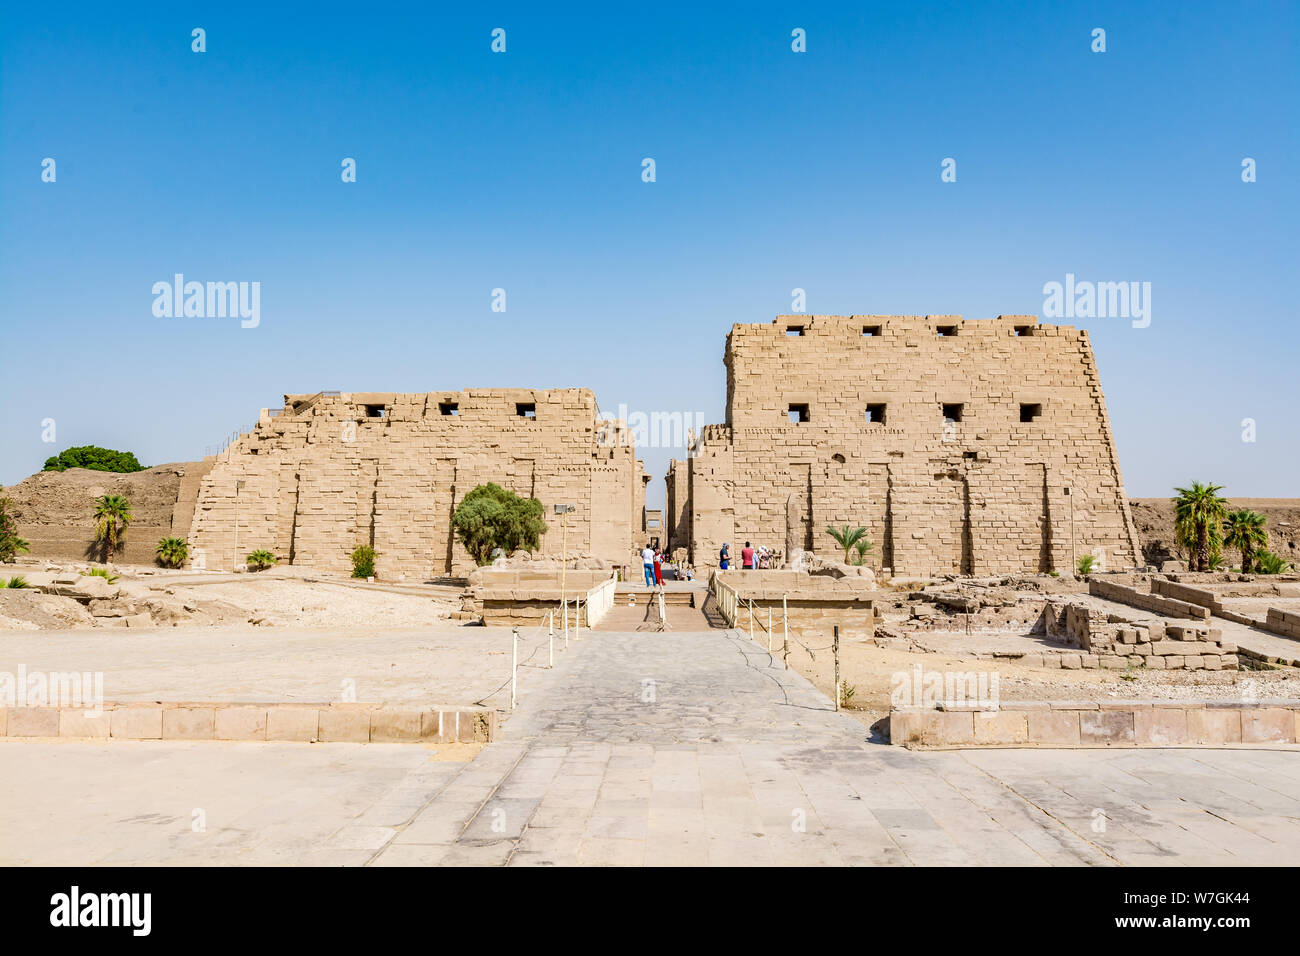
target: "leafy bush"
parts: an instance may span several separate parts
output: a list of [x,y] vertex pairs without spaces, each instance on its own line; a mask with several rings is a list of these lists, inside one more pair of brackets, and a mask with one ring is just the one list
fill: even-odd
[[12,589],[22,589],[29,588],[27,581],[21,576],[12,576],[6,581],[3,586]]
[[840,683],[840,696],[841,706],[848,707],[852,699],[856,693],[856,686],[850,684],[845,680],[842,679]]
[[277,558],[270,551],[263,549],[258,549],[247,555],[246,561],[248,567],[255,571],[263,570],[274,566],[277,562]]
[[43,470],[61,472],[69,468],[76,467],[100,471],[123,473],[130,473],[145,470],[133,453],[107,449],[96,446],[76,446],[46,460]]
[[1085,576],[1091,573],[1097,567],[1097,556],[1090,554],[1086,554],[1078,557],[1076,565],[1076,571],[1081,576]]
[[165,537],[159,540],[156,550],[156,556],[158,561],[162,566],[170,568],[181,568],[188,557],[188,546],[185,539],[177,537]]
[[525,499],[493,483],[477,486],[465,496],[453,515],[452,524],[461,542],[479,565],[487,564],[494,550],[499,548],[506,552],[522,549],[533,551],[538,547],[540,536],[547,530],[541,502],[536,499]]
[[1253,571],[1257,574],[1281,574],[1293,570],[1293,565],[1282,557],[1268,550],[1260,550],[1254,553]]
[[25,552],[29,550],[29,543],[18,535],[15,517],[11,512],[12,502],[9,498],[0,497],[0,562],[11,563],[18,552]]
[[355,578],[367,578],[375,576],[375,563],[376,553],[374,549],[366,544],[355,549],[351,554],[351,559],[353,570],[351,575]]
[[115,583],[120,579],[119,575],[105,568],[93,568],[88,571],[89,576],[103,577],[109,583]]

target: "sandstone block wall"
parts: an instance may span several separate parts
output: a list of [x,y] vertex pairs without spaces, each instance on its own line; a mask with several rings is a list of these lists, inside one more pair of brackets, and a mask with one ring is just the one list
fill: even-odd
[[785,549],[833,549],[826,525],[865,525],[875,546],[871,562],[908,574],[1035,572],[1071,568],[1074,555],[1099,554],[1108,570],[1137,566],[1141,558],[1127,504],[1102,392],[1086,330],[1039,324],[1033,315],[964,322],[959,316],[852,316],[782,315],[769,324],[735,325],[726,340],[727,421],[704,429],[689,460],[689,525],[693,561],[715,567],[722,542],[731,543],[734,557],[745,540]]
[[644,509],[644,487],[630,436],[621,423],[598,419],[594,394],[586,389],[473,389],[425,394],[363,393],[285,395],[285,409],[262,415],[256,427],[220,455],[201,483],[189,537],[194,564],[224,570],[242,563],[247,553],[260,547],[273,551],[281,561],[332,570],[350,571],[350,551],[365,543],[376,548],[378,576],[390,580],[466,573],[475,564],[451,531],[451,516],[467,492],[488,481],[543,502],[548,529],[541,542],[541,553],[559,556],[563,526],[551,507],[562,502],[577,506],[567,517],[567,553],[622,562]]

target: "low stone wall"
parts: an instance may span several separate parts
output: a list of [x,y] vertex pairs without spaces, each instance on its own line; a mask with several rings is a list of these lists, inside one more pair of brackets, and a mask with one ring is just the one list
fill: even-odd
[[860,595],[832,593],[828,591],[791,591],[786,594],[784,605],[781,595],[762,594],[750,597],[738,588],[739,603],[735,627],[748,631],[750,626],[750,607],[752,602],[754,635],[765,634],[770,612],[774,637],[779,643],[783,634],[783,614],[790,630],[798,634],[832,634],[834,626],[839,625],[841,639],[872,639],[878,619],[873,598]]
[[1126,604],[1169,617],[1180,617],[1198,620],[1208,620],[1210,616],[1209,609],[1200,605],[1155,594],[1144,593],[1132,587],[1095,579],[1089,581],[1089,593],[1094,596]]
[[1223,608],[1218,596],[1214,591],[1154,577],[1151,581],[1151,592],[1156,595],[1207,608],[1214,615],[1222,614]]
[[1264,625],[1266,629],[1279,635],[1294,639],[1300,640],[1300,613],[1288,612],[1275,608],[1268,608]]
[[1211,700],[1199,701],[1101,701],[1003,702],[995,709],[981,709],[977,706],[944,705],[931,709],[903,709],[890,712],[890,742],[913,750],[982,747],[1074,747],[1085,748],[1185,746],[1217,747],[1244,744],[1293,744],[1300,740],[1300,700],[1281,699],[1252,702]]
[[778,598],[782,592],[835,590],[860,592],[873,590],[877,587],[872,577],[847,575],[840,578],[828,573],[813,573],[788,569],[766,569],[746,570],[734,567],[724,572],[719,572],[726,583],[739,591],[743,590],[747,593],[758,593],[775,594]]
[[1080,662],[1082,667],[1092,666],[1110,669],[1141,667],[1153,669],[1237,669],[1239,662],[1237,645],[1223,639],[1222,630],[1201,624],[1175,625],[1156,619],[1125,621],[1084,604],[1049,599],[1045,604],[1035,631],[1073,647],[1079,647],[1083,657],[1095,657],[1095,662]]
[[74,738],[150,740],[212,740],[384,743],[419,743],[489,742],[496,738],[497,713],[485,708],[445,707],[389,709],[375,704],[335,704],[204,702],[174,703],[130,702],[105,704],[96,716],[82,707],[26,707],[0,708],[0,738]]

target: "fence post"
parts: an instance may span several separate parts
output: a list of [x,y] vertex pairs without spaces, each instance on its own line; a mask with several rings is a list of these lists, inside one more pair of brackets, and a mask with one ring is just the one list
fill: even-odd
[[549,652],[550,658],[549,667],[553,669],[554,663],[554,637],[553,614],[553,609],[549,615]]
[[513,713],[517,699],[518,627],[514,626],[512,634],[512,667],[511,690],[511,700],[510,709]]
[[753,605],[752,598],[748,599],[749,621],[749,639],[753,641],[753,621],[754,617],[753,612]]
[[568,608],[567,599],[562,596],[562,623],[566,649],[568,645],[569,628],[568,619]]
[[787,595],[783,593],[783,666],[788,670],[788,647],[789,631],[788,624]]
[[835,681],[835,710],[839,712],[841,705],[840,673],[839,650],[839,625],[834,625],[833,632],[834,679]]
[[768,625],[767,624],[768,647],[768,651],[770,657],[772,648],[772,608],[769,604]]

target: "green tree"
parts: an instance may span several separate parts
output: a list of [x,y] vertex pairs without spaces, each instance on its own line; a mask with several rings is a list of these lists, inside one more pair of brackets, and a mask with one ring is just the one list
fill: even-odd
[[1097,557],[1092,554],[1085,554],[1078,557],[1076,565],[1076,572],[1081,576],[1085,576],[1089,574],[1096,568],[1097,562]]
[[1178,543],[1187,549],[1189,554],[1189,570],[1209,571],[1211,554],[1217,553],[1221,544],[1221,529],[1227,513],[1227,501],[1218,494],[1223,487],[1209,483],[1204,484],[1194,481],[1190,488],[1175,488],[1179,496],[1172,499],[1175,508],[1175,530]]
[[1241,553],[1241,573],[1250,573],[1253,553],[1268,547],[1268,536],[1265,527],[1266,519],[1262,514],[1246,509],[1239,509],[1229,513],[1223,521],[1223,546],[1238,549]]
[[12,501],[8,498],[0,497],[0,562],[9,563],[13,562],[17,553],[29,551],[29,542],[18,535],[16,520],[12,512]]
[[351,553],[351,560],[353,569],[352,576],[356,578],[368,578],[375,575],[375,567],[376,553],[374,549],[368,545],[361,545]]
[[[867,529],[863,527],[851,528],[846,525],[840,528],[828,527],[825,532],[830,535],[844,551],[844,564],[850,564],[850,552],[858,546],[860,542],[866,541],[867,548],[872,547],[872,543],[866,540]],[[865,556],[865,551],[861,552]]]
[[111,562],[119,546],[123,545],[128,525],[132,519],[131,506],[125,497],[118,495],[105,495],[95,500],[96,541],[103,544],[106,562]]
[[177,537],[165,537],[159,540],[156,550],[156,555],[159,563],[168,568],[180,568],[188,558],[188,546],[185,539]]
[[90,445],[72,447],[46,460],[43,471],[62,471],[74,467],[107,472],[130,473],[145,470],[133,453],[118,451]]
[[500,548],[507,552],[522,549],[532,551],[537,549],[541,535],[547,530],[541,502],[537,499],[523,498],[493,483],[477,486],[466,495],[452,516],[452,524],[460,541],[479,565],[487,564],[494,550]]

